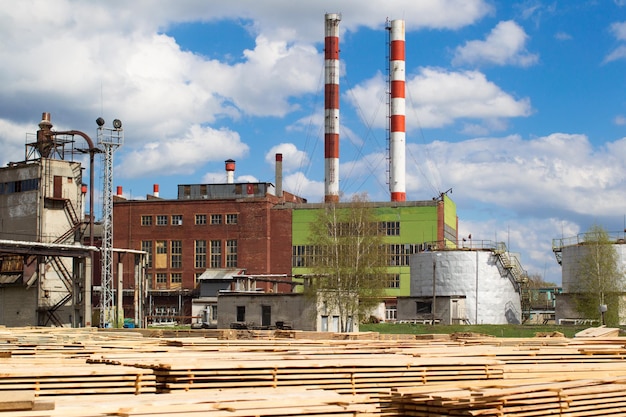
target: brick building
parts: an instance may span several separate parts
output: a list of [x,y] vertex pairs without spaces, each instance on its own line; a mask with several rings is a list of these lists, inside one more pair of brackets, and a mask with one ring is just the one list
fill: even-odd
[[[128,200],[116,195],[114,199],[114,247],[123,247],[146,251],[149,255],[145,273],[148,284],[147,318],[149,322],[165,316],[173,321],[190,322],[192,313],[192,298],[199,295],[199,282],[207,270],[237,270],[251,276],[284,276],[284,281],[291,272],[291,204],[307,202],[303,198],[276,189],[271,183],[229,183],[179,185],[177,199],[163,199],[151,194],[144,200]],[[135,283],[131,267],[123,267],[123,287],[128,294],[124,299],[125,317],[132,317],[133,302],[130,293]],[[291,292],[292,288],[289,284],[275,286],[271,278],[256,280],[256,287],[261,291]]]

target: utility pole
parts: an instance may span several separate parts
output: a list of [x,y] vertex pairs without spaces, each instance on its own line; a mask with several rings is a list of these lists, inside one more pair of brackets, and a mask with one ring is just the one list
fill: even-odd
[[100,327],[111,327],[115,320],[114,309],[113,264],[113,196],[112,188],[113,184],[113,153],[117,148],[123,144],[123,135],[122,122],[118,119],[113,120],[113,128],[104,127],[105,121],[100,116],[96,121],[98,125],[98,132],[97,136],[98,144],[103,147],[104,151],[103,218],[102,223],[103,224],[101,253],[102,261],[101,294],[100,302],[101,306],[100,323]]

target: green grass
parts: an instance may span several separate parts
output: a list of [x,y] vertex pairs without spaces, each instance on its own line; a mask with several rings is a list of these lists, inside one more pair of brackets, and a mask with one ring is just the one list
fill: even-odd
[[475,333],[500,337],[534,337],[537,333],[554,332],[560,332],[566,337],[573,337],[576,333],[589,327],[590,326],[569,326],[547,325],[429,325],[409,324],[380,323],[376,324],[360,324],[360,332],[377,332],[383,334],[442,334],[465,333]]

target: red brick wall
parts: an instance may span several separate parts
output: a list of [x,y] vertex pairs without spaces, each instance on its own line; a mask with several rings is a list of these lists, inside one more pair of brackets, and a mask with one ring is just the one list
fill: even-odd
[[[247,274],[288,274],[291,270],[291,211],[287,209],[272,209],[275,202],[268,198],[251,198],[239,200],[152,200],[116,201],[114,205],[114,247],[119,248],[141,249],[142,240],[153,240],[153,251],[157,240],[168,240],[168,267],[164,269],[152,269],[147,271],[155,278],[157,272],[169,274],[175,272],[182,272],[182,289],[193,289],[195,285],[195,274],[203,272],[205,268],[195,269],[195,240],[207,240],[207,267],[210,267],[210,240],[222,240],[222,267],[225,267],[226,255],[226,240],[237,240],[238,268],[245,269]],[[182,269],[171,269],[169,263],[172,240],[182,240]],[[125,288],[132,288],[134,282],[132,264],[126,264],[124,282]],[[238,213],[238,224],[225,224],[225,216],[229,213]],[[207,225],[195,225],[195,214],[207,214]],[[223,214],[222,225],[211,225],[210,214]],[[165,226],[156,226],[156,215],[167,215],[169,224]],[[179,226],[171,224],[171,215],[183,215],[183,224]],[[141,226],[141,218],[148,215],[153,217],[153,226]]]

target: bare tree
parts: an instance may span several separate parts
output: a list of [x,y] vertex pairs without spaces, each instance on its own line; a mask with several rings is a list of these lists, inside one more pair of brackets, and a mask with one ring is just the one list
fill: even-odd
[[579,259],[576,280],[574,288],[574,299],[577,311],[584,317],[597,318],[603,324],[617,325],[619,321],[619,304],[618,299],[624,291],[624,273],[619,263],[618,255],[608,233],[600,226],[594,225],[585,234],[584,246],[585,254]]
[[336,312],[339,317],[341,331],[350,330],[350,321],[363,319],[379,301],[387,284],[386,275],[386,257],[383,245],[383,236],[373,210],[367,203],[367,195],[361,194],[353,197],[349,204],[328,204],[320,211],[317,220],[312,223],[309,241],[313,252],[310,258],[310,266],[314,277],[305,291],[311,296],[322,301],[327,311]]

